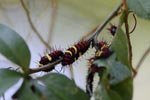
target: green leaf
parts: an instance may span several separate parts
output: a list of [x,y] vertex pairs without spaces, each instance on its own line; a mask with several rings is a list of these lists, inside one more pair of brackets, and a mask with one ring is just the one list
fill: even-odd
[[110,76],[109,83],[112,85],[116,84],[121,82],[127,78],[132,76],[130,70],[124,65],[119,62],[116,61],[111,64],[109,66],[110,70],[109,68]]
[[94,93],[95,100],[122,100],[120,96],[114,91],[110,89],[106,89],[104,85],[103,84],[99,84],[97,87],[95,92]]
[[3,93],[18,81],[22,76],[21,74],[15,71],[6,69],[0,69],[0,97],[2,94]]
[[94,61],[93,64],[98,66],[99,67],[105,67],[106,69],[106,74],[110,75],[109,76],[109,84],[113,85],[118,83],[124,80],[129,77],[131,77],[131,73],[127,66],[124,65],[118,61],[116,61],[116,55],[114,54],[112,54],[109,58],[105,59],[99,59]]
[[116,91],[117,95],[118,93],[122,99],[123,100],[132,100],[133,92],[133,82],[132,77],[130,77],[125,80],[121,82],[120,83],[115,85],[111,85],[111,89],[115,91]]
[[[44,100],[50,100],[48,99],[53,97],[51,93],[49,93],[49,92],[46,87],[47,86],[41,85],[43,84],[38,84],[38,82],[34,82],[34,93],[38,96],[40,97],[38,98],[44,98]],[[52,100],[53,100],[53,99],[52,98]]]
[[108,57],[109,58],[104,58],[96,59],[93,63],[93,64],[97,65],[97,67],[106,67],[111,64],[112,64],[112,62],[116,61],[116,54],[114,52],[113,54]]
[[129,69],[131,69],[131,67],[129,63],[128,56],[129,54],[128,49],[127,38],[125,34],[121,28],[121,26],[118,26],[117,31],[111,46],[115,53],[116,53],[117,59],[119,61],[123,64],[127,66],[128,66]]
[[18,91],[13,95],[13,99],[24,100],[44,100],[40,98],[39,97],[38,95],[34,93],[34,89],[32,87],[34,86],[33,81],[34,80],[24,80],[23,84],[22,85]]
[[93,62],[93,64],[98,65],[98,67],[105,67],[106,69],[106,70],[100,77],[99,83],[96,89],[96,93],[95,91],[94,96],[96,99],[97,100],[131,100],[132,98],[133,92],[132,88],[133,88],[132,76],[131,72],[128,67],[122,64],[121,62],[117,61],[116,60],[116,55],[114,54],[112,54],[109,58],[105,59],[99,59]]
[[132,79],[133,78],[129,77],[122,81],[117,84],[113,85],[115,84],[106,84],[106,81],[109,79],[105,76],[104,75],[101,81],[100,81],[94,93],[95,100],[132,100],[133,90],[133,84]]
[[13,30],[8,27],[4,26],[5,25],[0,24],[0,53],[1,53],[8,59],[21,67],[22,67],[22,68],[25,72],[29,70],[28,69],[30,61],[30,53],[29,49],[26,44],[24,40],[20,37],[18,33],[17,33]]
[[148,0],[127,0],[127,4],[129,8],[129,10],[134,11],[139,17],[147,19],[150,19],[150,1]]
[[48,99],[50,100],[89,100],[88,95],[82,91],[82,90],[77,87],[73,81],[62,75],[54,73],[53,73],[46,75],[38,79],[41,81],[45,84],[48,91],[51,96],[52,97]]

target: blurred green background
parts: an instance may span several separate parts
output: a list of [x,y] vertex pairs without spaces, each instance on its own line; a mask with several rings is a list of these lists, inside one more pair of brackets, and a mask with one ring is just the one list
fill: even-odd
[[[30,12],[32,21],[44,39],[49,42],[50,45],[57,49],[60,48],[63,50],[67,48],[81,39],[83,35],[85,35],[97,25],[101,23],[109,14],[122,0],[104,0],[106,1],[100,0],[24,0],[26,5]],[[40,58],[39,54],[42,55],[46,52],[47,48],[41,42],[30,26],[26,15],[24,10],[21,5],[20,0],[0,0],[0,23],[8,26],[17,31],[26,41],[31,51],[32,57],[30,67],[37,67],[37,63]],[[131,34],[131,38],[133,53],[133,66],[137,66],[136,65],[144,52],[150,45],[150,21],[142,19],[137,17],[137,26],[135,31]],[[150,69],[150,56],[149,54],[146,60],[145,60],[140,69],[137,76],[134,81],[134,95],[133,100],[150,100],[150,85],[149,87],[150,81],[149,73]],[[88,65],[86,61],[88,58],[92,56],[92,49],[82,57],[75,63],[73,65],[73,70],[76,83],[78,86],[85,90],[85,81]],[[13,65],[4,58],[5,57],[0,56],[0,61],[1,65],[0,67],[7,67]],[[102,32],[103,36],[104,35],[102,39],[112,39],[109,33],[105,28]],[[129,18],[129,25],[131,29],[134,25],[134,20],[131,15]],[[118,24],[118,18],[116,18],[111,22],[116,25]],[[64,74],[70,77],[70,72],[66,69]],[[6,95],[12,94],[9,90]],[[106,28],[110,26],[108,24]],[[10,98],[8,95],[8,99]]]

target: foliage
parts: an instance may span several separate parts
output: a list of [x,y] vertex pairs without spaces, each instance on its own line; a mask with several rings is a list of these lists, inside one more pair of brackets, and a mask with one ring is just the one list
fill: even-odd
[[[52,63],[46,65],[42,68],[34,69],[29,68],[30,60],[30,55],[31,57],[30,51],[26,43],[20,35],[16,32],[8,27],[4,25],[0,24],[0,53],[8,59],[20,67],[21,71],[8,69],[0,69],[0,85],[1,83],[0,92],[0,96],[20,79],[24,79],[19,88],[13,96],[13,98],[16,98],[20,100],[77,100],[88,100],[91,98],[85,92],[75,85],[74,81],[69,79],[65,76],[57,73],[49,73],[45,75],[35,79],[34,80],[30,74],[45,70],[45,68],[49,68],[49,66],[54,68],[56,64],[61,62],[61,58],[57,63]],[[120,13],[122,14],[119,20],[120,20],[119,24],[118,24],[116,33],[111,44],[108,48],[114,52],[110,56],[103,59],[99,58],[95,60],[91,63],[95,65],[99,68],[103,68],[106,69],[102,71],[98,71],[99,75],[99,82],[96,89],[93,93],[93,97],[97,100],[132,100],[133,88],[132,65],[129,58],[132,51],[130,50],[129,37],[127,31],[127,23],[126,18],[130,11],[126,8]],[[130,10],[134,11],[137,15],[143,18],[149,19],[150,6],[150,2],[147,0],[142,1],[134,0],[127,0],[127,4]],[[106,19],[102,27],[98,27],[97,30],[102,30],[105,26],[114,16],[119,16],[115,13],[120,14],[117,12],[122,8],[118,8],[117,11],[113,12],[111,18]],[[98,36],[100,32],[94,32],[88,41],[92,42],[92,47],[96,47],[96,41],[94,36]],[[125,24],[125,28],[126,34],[123,30],[123,24]],[[79,54],[75,56],[81,56]],[[124,7],[125,4],[121,5]]]
[[129,10],[134,11],[139,17],[147,19],[150,19],[150,5],[149,7],[150,3],[149,0],[127,0],[127,3],[129,7]]
[[[96,100],[131,100],[132,98],[133,86],[132,82],[132,78],[131,67],[129,63],[128,58],[129,51],[127,42],[127,38],[124,32],[122,31],[121,26],[118,26],[117,31],[111,46],[114,51],[115,51],[116,55],[115,54],[106,59],[103,59],[97,60],[93,63],[99,65],[97,66],[106,67],[106,71],[103,76],[100,74],[101,79],[100,80],[96,90],[95,97]],[[107,77],[110,76],[109,78]],[[121,20],[120,22],[122,22]],[[121,51],[123,52],[120,52]]]
[[[21,67],[23,67],[21,68],[25,71],[28,71],[28,69],[30,62],[30,52],[24,40],[13,30],[1,24],[0,25],[1,34],[0,39],[0,52],[8,59]],[[22,59],[23,58],[25,59]]]

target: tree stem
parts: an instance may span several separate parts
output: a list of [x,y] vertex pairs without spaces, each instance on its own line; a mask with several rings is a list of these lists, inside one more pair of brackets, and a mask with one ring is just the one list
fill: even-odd
[[136,75],[136,72],[133,67],[132,64],[132,55],[133,57],[132,51],[132,47],[130,37],[129,27],[128,22],[128,14],[129,14],[127,5],[126,0],[122,0],[124,8],[125,14],[125,27],[127,39],[128,40],[127,43],[128,41],[129,51],[129,63],[131,67],[133,73],[133,77],[135,73]]
[[[97,37],[98,35],[107,24],[109,22],[110,22],[111,19],[118,15],[118,12],[122,6],[122,3],[120,3],[112,12],[104,21],[101,25],[100,23],[96,30],[94,29],[92,29],[96,31],[91,35],[93,36],[90,36],[90,38],[84,40],[90,40],[88,41],[93,40],[94,37],[95,39],[95,43],[97,41]],[[35,73],[41,71],[45,71],[43,70],[49,69],[53,67],[57,64],[61,62],[63,58],[62,58],[60,59],[59,59],[55,62],[45,65],[42,67],[37,68],[33,69],[31,69],[29,70],[29,74]]]
[[51,0],[51,12],[50,25],[48,37],[48,41],[47,42],[49,45],[52,39],[54,29],[55,25],[56,18],[57,12],[56,14],[57,10],[57,4],[56,0]]
[[[144,53],[136,66],[135,70],[137,73],[139,69],[146,58],[150,52],[150,46]],[[137,74],[138,73],[134,74],[133,78],[135,78]]]
[[51,48],[48,44],[43,38],[38,31],[34,25],[31,19],[31,16],[29,11],[24,2],[24,0],[20,0],[22,6],[26,14],[29,24],[31,28],[41,41],[45,46],[51,50]]
[[94,37],[94,41],[96,44],[97,40],[97,37],[99,34],[107,24],[109,21],[110,23],[110,19],[111,20],[116,16],[118,15],[118,12],[122,6],[122,3],[120,3],[112,12],[103,22],[104,23],[99,24],[99,25],[96,30],[89,39],[86,40],[92,40]]
[[63,58],[61,58],[56,61],[52,63],[50,63],[41,67],[29,69],[29,73],[27,74],[30,74],[38,72],[47,70],[55,67],[55,65],[61,62]]

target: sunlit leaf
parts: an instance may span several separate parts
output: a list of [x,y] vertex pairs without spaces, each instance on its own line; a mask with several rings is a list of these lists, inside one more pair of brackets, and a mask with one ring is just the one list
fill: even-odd
[[127,0],[127,5],[128,3],[129,10],[134,11],[139,17],[147,19],[150,19],[150,1],[148,0]]
[[8,59],[18,65],[21,66],[24,71],[27,71],[29,66],[30,60],[30,53],[29,49],[26,44],[24,40],[20,37],[18,33],[17,33],[13,30],[8,27],[1,24],[0,25],[0,53],[1,53]]
[[59,74],[56,74],[52,73],[54,74],[49,74],[43,77],[39,78],[39,80],[43,82],[45,84],[48,91],[51,96],[52,97],[48,100],[89,100],[88,95],[82,91],[82,90],[77,87],[73,81],[64,76]]
[[2,94],[3,93],[18,81],[22,76],[21,74],[15,71],[10,70],[6,69],[0,69],[0,97]]

